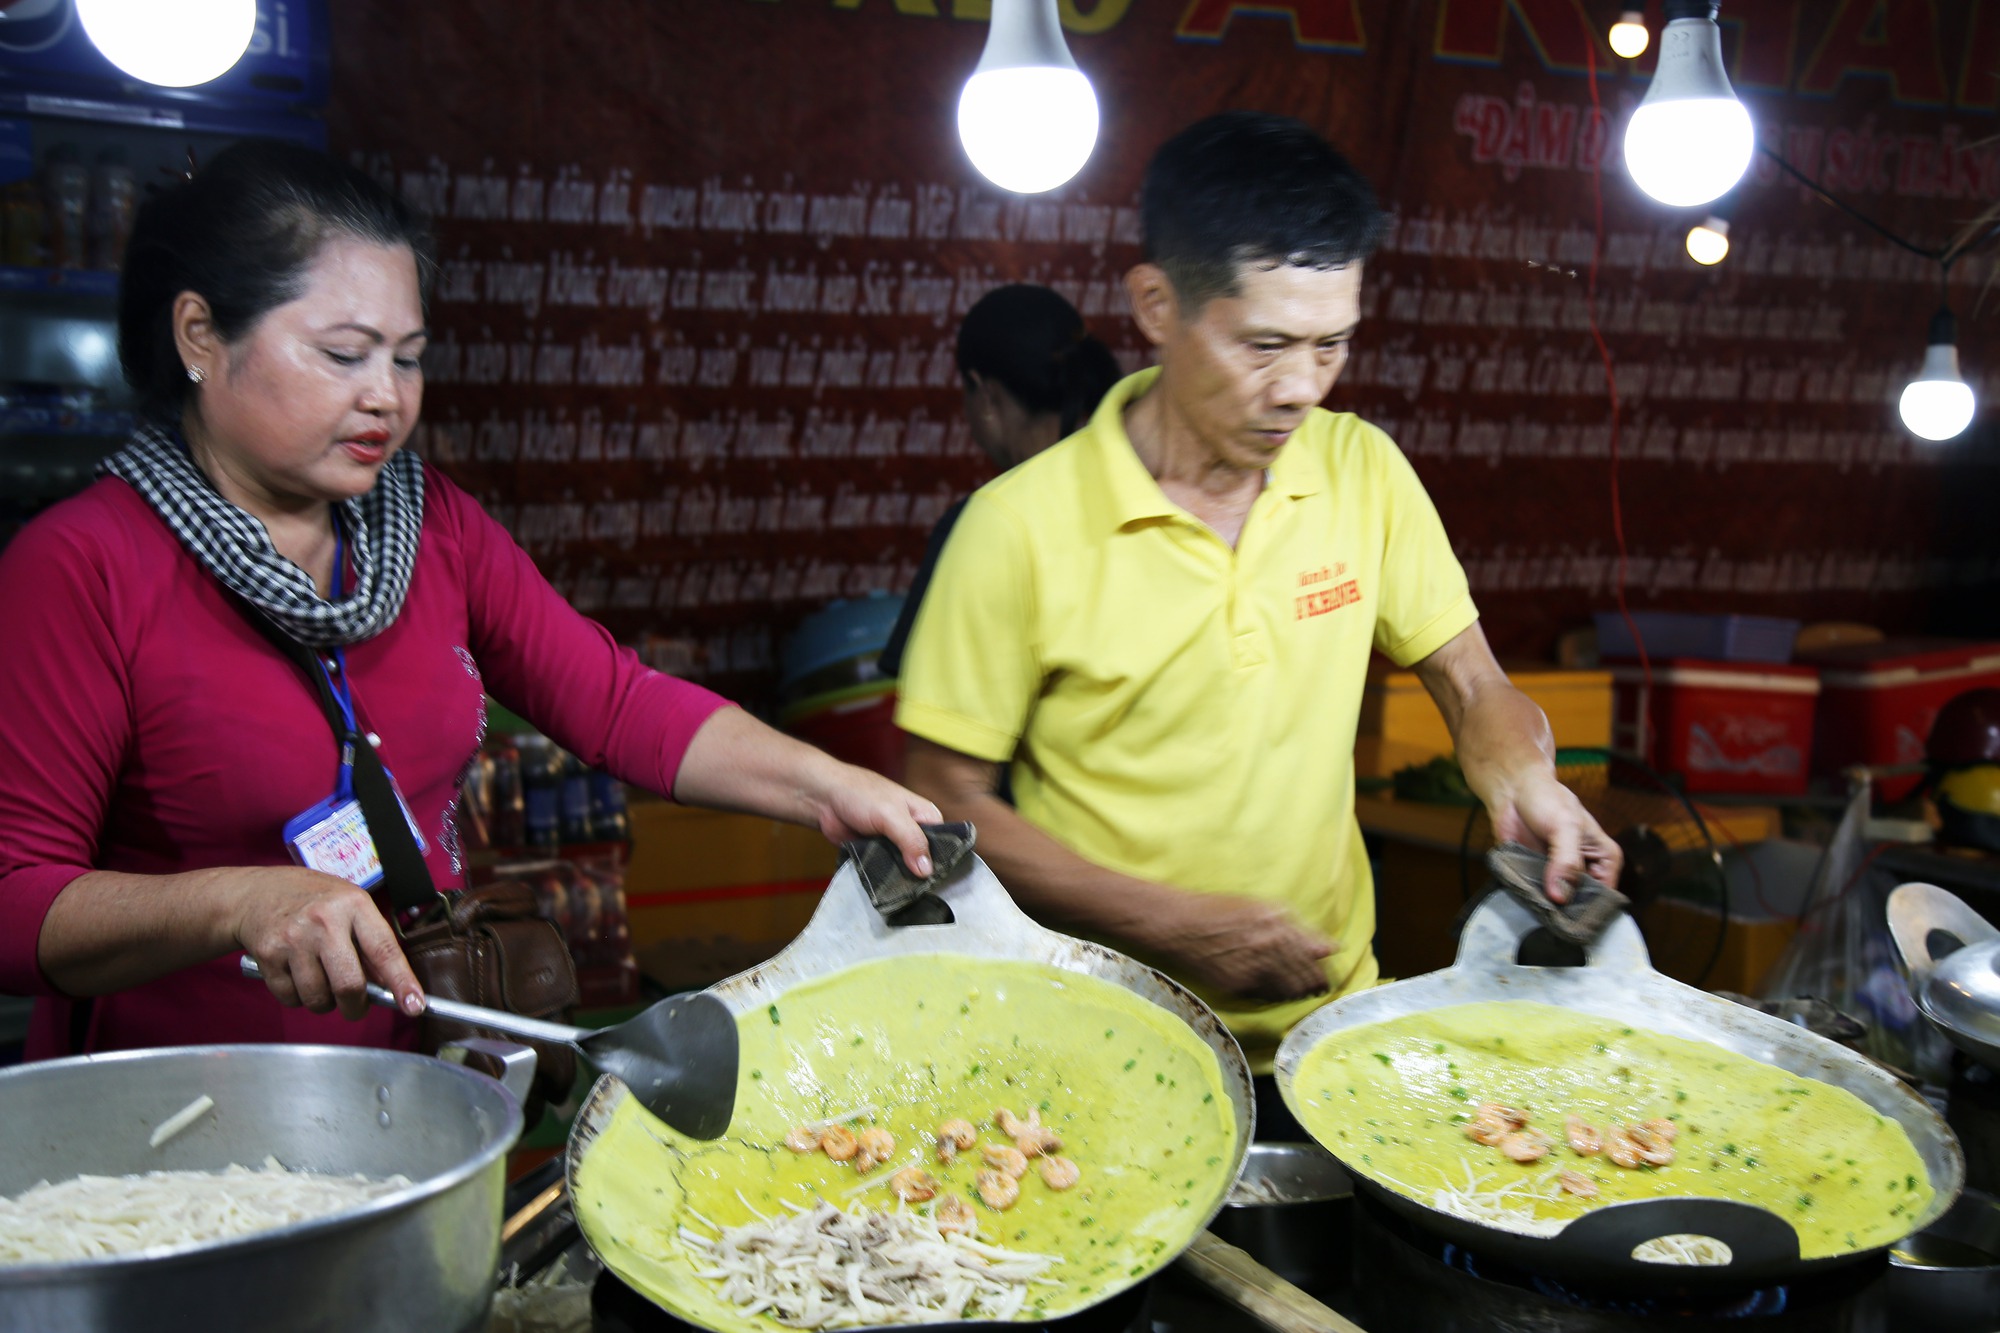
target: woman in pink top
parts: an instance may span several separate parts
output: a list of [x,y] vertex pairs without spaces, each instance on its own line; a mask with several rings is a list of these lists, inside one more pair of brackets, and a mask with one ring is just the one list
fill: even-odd
[[[120,356],[149,422],[92,487],[29,523],[0,557],[0,993],[38,995],[28,1056],[200,1042],[295,1041],[408,1046],[422,994],[374,897],[343,879],[292,863],[284,826],[333,794],[341,756],[306,673],[251,625],[246,602],[336,665],[357,721],[401,787],[437,885],[463,884],[452,811],[457,780],[485,733],[484,696],[500,698],[590,765],[679,800],[814,824],[832,839],[886,833],[920,874],[930,870],[918,821],[936,821],[936,807],[884,779],[781,736],[703,689],[654,673],[561,599],[511,538],[467,494],[402,450],[420,411],[430,249],[420,221],[367,175],[300,147],[246,142],[145,204],[136,220],[121,291]],[[396,993],[402,1015],[366,1005],[370,979]],[[239,952],[260,962],[268,991],[239,977]]]

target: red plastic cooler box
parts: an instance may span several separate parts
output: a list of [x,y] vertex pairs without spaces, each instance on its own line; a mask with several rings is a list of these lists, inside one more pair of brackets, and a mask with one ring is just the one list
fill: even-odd
[[[1959,694],[1973,689],[2000,686],[2000,644],[1909,638],[1823,649],[1802,658],[1820,668],[1822,695],[1814,743],[1815,769],[1832,774],[1857,764],[1889,766],[1919,763],[1925,758],[1925,743],[1940,707]],[[1898,800],[1916,788],[1920,776],[1882,779],[1876,788],[1885,799]]]
[[1653,664],[1650,697],[1644,672],[1636,665],[1615,666],[1614,745],[1638,754],[1659,771],[1680,776],[1688,792],[1802,793],[1808,782],[1815,707],[1821,686],[1813,668],[1765,664],[1752,665],[1691,659],[1671,659]]

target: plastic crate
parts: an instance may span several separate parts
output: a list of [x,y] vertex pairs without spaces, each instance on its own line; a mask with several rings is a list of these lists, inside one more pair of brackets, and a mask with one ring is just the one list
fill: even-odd
[[[1822,694],[1815,740],[1815,768],[1824,773],[1836,773],[1853,765],[1896,766],[1923,762],[1931,726],[1943,705],[1965,691],[2000,686],[2000,643],[1905,639],[1866,645],[1845,645],[1822,650],[1808,659],[1821,670]],[[1920,775],[1880,778],[1876,790],[1886,800],[1900,800],[1919,786]]]
[[1747,666],[1713,661],[1671,660],[1654,664],[1649,695],[1644,671],[1636,667],[1616,668],[1615,744],[1639,754],[1657,770],[1679,776],[1687,792],[1802,793],[1807,786],[1819,681],[1811,667]]
[[[1790,663],[1801,621],[1768,617],[1667,612],[1633,612],[1631,618],[1643,640],[1649,660],[1686,658],[1722,662]],[[1594,614],[1600,655],[1605,658],[1637,658],[1639,650],[1624,616],[1616,610]]]

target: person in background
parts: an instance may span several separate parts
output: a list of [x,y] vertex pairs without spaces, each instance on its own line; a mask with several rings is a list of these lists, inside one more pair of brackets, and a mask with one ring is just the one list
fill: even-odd
[[[1125,279],[1135,318],[1161,363],[1116,384],[1085,428],[985,486],[970,499],[942,558],[903,666],[896,723],[909,734],[907,780],[953,818],[978,825],[980,852],[1019,903],[1042,920],[1112,943],[1188,982],[1219,1011],[1264,1076],[1285,1033],[1326,998],[1375,985],[1374,887],[1354,808],[1354,738],[1371,651],[1418,672],[1449,725],[1468,783],[1489,809],[1497,837],[1547,848],[1553,897],[1584,871],[1614,882],[1621,853],[1556,775],[1548,721],[1498,668],[1441,521],[1408,461],[1379,428],[1319,406],[1341,374],[1360,321],[1362,271],[1383,216],[1359,172],[1304,123],[1243,111],[1207,119],[1171,139],[1150,163],[1141,195],[1145,258]],[[1283,1115],[1268,1076],[1260,1080],[1260,1128]],[[1000,766],[1009,765],[1017,809],[994,798]]]
[[[1065,298],[1047,287],[1015,283],[988,292],[969,310],[956,339],[956,359],[962,380],[969,433],[997,470],[1004,473],[1079,429],[1122,372],[1106,345],[1089,334],[1081,315]],[[926,550],[877,665],[884,677],[898,676],[908,640],[946,540],[967,502],[961,498],[942,515],[929,535]]]
[[[253,609],[311,651],[335,695],[398,782],[434,884],[463,886],[452,813],[458,779],[483,739],[487,691],[592,766],[674,799],[807,823],[834,840],[884,833],[920,875],[930,869],[920,822],[939,818],[931,802],[771,730],[714,694],[652,671],[564,601],[507,532],[459,487],[404,449],[421,409],[431,240],[409,208],[366,174],[306,148],[254,140],[234,146],[141,206],[126,254],[120,298],[120,356],[146,421],[91,488],[35,518],[0,556],[0,993],[38,996],[27,1057],[164,1045],[257,1041],[413,1046],[424,997],[375,896],[344,878],[292,862],[287,823],[337,802],[341,752],[307,670],[251,623]],[[368,981],[392,990],[401,1013],[368,1006]],[[262,965],[264,988],[238,975],[243,953]]]

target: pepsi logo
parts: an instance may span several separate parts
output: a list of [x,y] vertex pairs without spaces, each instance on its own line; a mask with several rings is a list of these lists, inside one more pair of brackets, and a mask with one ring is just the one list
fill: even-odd
[[44,50],[58,42],[66,33],[74,17],[73,0],[0,0],[0,51],[26,53]]

